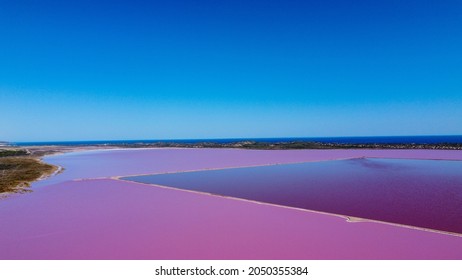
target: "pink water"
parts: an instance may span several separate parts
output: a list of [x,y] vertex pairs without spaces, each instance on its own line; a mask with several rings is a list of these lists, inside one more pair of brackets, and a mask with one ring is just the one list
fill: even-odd
[[7,259],[462,259],[462,238],[453,236],[375,223],[349,223],[338,217],[240,201],[219,197],[156,187],[110,179],[84,180],[73,181],[76,179],[224,167],[319,160],[366,156],[401,158],[421,158],[462,159],[462,153],[454,151],[263,151],[197,149],[152,149],[77,153],[51,157],[47,161],[64,166],[67,171],[57,176],[34,185],[34,192],[23,195],[15,195],[0,201],[0,259]]
[[124,177],[126,180],[226,196],[292,207],[400,224],[462,234],[462,171],[462,161],[434,160],[423,160],[362,158],[358,159],[336,160],[326,161],[226,169]]

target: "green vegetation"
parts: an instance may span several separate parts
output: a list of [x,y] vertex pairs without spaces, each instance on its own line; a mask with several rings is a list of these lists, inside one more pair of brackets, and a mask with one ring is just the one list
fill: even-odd
[[1,150],[0,151],[0,157],[15,156],[20,156],[27,155],[30,153],[26,150],[20,149],[16,150],[8,149],[3,149]]
[[49,175],[56,171],[56,167],[52,165],[46,164],[35,158],[28,156],[17,157],[7,156],[9,157],[4,156],[0,158],[0,193],[17,192],[25,192],[29,191],[30,183],[44,176]]
[[242,141],[241,141],[236,142],[224,143],[210,142],[188,143],[169,142],[147,143],[124,144],[110,145],[104,145],[105,148],[113,147],[130,148],[164,147],[171,148],[231,148],[248,149],[271,150],[311,149],[427,149],[450,150],[462,150],[462,143],[447,143],[425,144],[404,143],[376,144],[364,144],[354,143],[350,144],[301,141],[275,142]]

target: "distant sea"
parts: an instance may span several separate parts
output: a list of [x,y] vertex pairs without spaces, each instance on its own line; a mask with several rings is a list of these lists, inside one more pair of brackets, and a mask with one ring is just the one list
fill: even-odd
[[14,142],[8,144],[26,146],[41,145],[60,145],[58,146],[93,145],[130,144],[169,143],[198,143],[202,142],[227,143],[242,141],[254,141],[271,143],[280,142],[303,141],[328,143],[349,144],[398,144],[402,143],[427,144],[450,143],[462,143],[462,135],[449,135],[447,136],[390,136],[338,137],[305,137],[283,138],[239,138],[217,139],[183,139],[161,140],[109,140],[87,141],[61,141],[39,142]]

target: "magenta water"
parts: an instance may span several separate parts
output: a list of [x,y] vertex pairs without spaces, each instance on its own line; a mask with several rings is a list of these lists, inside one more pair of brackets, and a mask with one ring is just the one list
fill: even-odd
[[462,151],[422,150],[301,150],[259,151],[232,149],[129,149],[121,150],[82,152],[46,157],[45,161],[65,167],[64,173],[33,184],[33,192],[22,195],[16,195],[0,200],[0,259],[458,259],[462,258],[462,237],[371,222],[349,223],[341,217],[266,205],[215,196],[112,179],[90,179],[104,177],[197,170],[201,169],[239,167],[253,165],[290,163],[304,161],[315,161],[357,157],[375,157],[462,160]]
[[125,179],[138,182],[162,185],[178,188],[287,206],[363,218],[458,233],[462,233],[462,161],[427,160],[376,159],[360,159],[340,160],[242,168],[130,177]]
[[99,179],[95,180],[72,181],[44,187],[35,192],[2,201],[0,205],[0,259],[212,259],[458,259],[462,259],[462,238],[453,236],[376,223],[349,223],[340,217],[253,203],[220,197],[157,187],[119,180]]

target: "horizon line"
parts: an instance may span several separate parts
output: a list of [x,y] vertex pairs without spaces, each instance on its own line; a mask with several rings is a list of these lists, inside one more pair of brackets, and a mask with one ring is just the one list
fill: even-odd
[[379,138],[416,137],[462,137],[462,134],[419,134],[417,135],[380,135],[342,136],[298,136],[266,137],[223,137],[201,138],[165,138],[125,139],[96,139],[74,140],[39,140],[17,141],[11,141],[1,140],[0,143],[51,143],[82,142],[103,142],[108,141],[112,142],[135,141],[185,141],[192,140],[190,141],[209,140],[237,140],[241,141],[250,140],[257,140],[280,139],[314,139],[337,138]]

